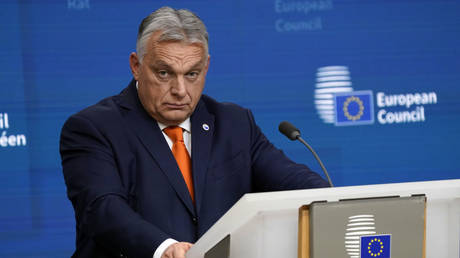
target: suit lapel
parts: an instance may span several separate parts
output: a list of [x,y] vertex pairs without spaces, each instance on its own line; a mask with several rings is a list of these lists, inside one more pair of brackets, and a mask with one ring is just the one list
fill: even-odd
[[175,159],[156,121],[150,117],[146,111],[143,108],[138,98],[136,86],[133,80],[128,87],[115,100],[119,105],[128,110],[124,116],[128,125],[134,125],[129,127],[143,145],[148,151],[159,167],[166,176],[180,198],[192,215],[195,215],[195,210],[186,185]]
[[203,199],[203,194],[205,187],[205,182],[210,156],[214,131],[214,116],[208,112],[204,103],[201,99],[191,117],[192,147],[192,162],[196,208],[197,214],[199,214]]

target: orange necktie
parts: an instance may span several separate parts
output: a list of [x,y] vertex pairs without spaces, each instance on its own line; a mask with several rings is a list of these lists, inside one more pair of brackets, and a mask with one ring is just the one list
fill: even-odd
[[183,138],[183,131],[181,127],[175,126],[170,126],[163,130],[168,137],[172,140],[173,144],[172,148],[172,152],[175,158],[180,170],[182,173],[185,182],[189,191],[191,197],[194,202],[194,194],[192,174],[191,161],[190,157],[185,145]]

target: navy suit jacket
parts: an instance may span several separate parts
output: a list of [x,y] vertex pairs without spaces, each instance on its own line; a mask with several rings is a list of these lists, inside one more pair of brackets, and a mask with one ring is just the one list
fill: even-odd
[[[172,153],[156,121],[148,115],[140,103],[134,80],[120,94],[106,99],[70,117],[63,126],[60,145],[63,169],[68,195],[75,210],[77,235],[75,257],[152,257],[155,250],[165,239],[172,238],[181,241],[194,242],[202,235],[245,193],[321,187],[327,187],[328,183],[305,166],[294,163],[268,141],[257,126],[250,111],[233,104],[220,103],[206,96],[202,96],[191,118],[192,148],[192,165],[196,204],[192,202],[185,183]],[[203,124],[209,125],[209,130],[204,129]]]

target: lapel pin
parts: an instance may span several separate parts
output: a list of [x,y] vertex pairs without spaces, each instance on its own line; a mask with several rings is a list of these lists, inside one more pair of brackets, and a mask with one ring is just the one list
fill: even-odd
[[206,123],[202,125],[202,127],[205,131],[209,131],[210,128],[208,124],[207,125]]

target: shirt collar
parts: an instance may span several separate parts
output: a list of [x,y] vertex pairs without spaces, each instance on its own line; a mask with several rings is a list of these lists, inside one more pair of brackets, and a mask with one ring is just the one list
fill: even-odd
[[[190,117],[189,117],[177,126],[181,127],[184,130],[190,133],[191,133],[191,126]],[[158,122],[157,122],[159,126],[162,131],[167,127],[168,127],[168,126],[162,123]]]

